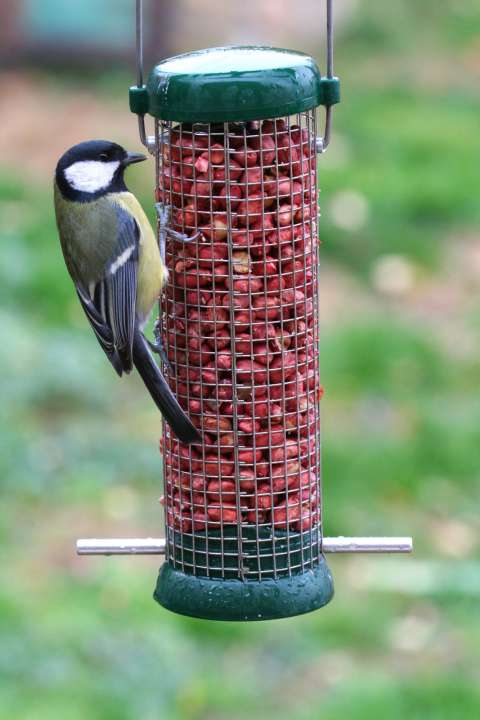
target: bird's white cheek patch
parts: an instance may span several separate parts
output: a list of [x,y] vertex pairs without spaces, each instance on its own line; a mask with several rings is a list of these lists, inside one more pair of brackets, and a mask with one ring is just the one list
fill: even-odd
[[114,175],[120,164],[118,161],[106,162],[91,160],[77,162],[65,169],[65,178],[72,188],[78,191],[93,193],[108,187],[112,180]]

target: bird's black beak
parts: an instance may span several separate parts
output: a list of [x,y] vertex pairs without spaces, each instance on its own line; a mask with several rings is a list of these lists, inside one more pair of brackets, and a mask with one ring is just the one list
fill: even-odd
[[128,152],[122,163],[124,167],[126,167],[132,164],[144,161],[148,158],[145,155],[141,153]]

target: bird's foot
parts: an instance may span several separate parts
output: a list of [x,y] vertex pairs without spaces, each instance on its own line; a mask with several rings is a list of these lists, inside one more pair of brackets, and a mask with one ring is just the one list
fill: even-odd
[[163,237],[169,236],[174,240],[181,242],[189,242],[197,240],[200,236],[202,232],[198,231],[190,236],[184,233],[177,232],[171,228],[172,206],[160,202],[156,202],[155,206],[160,227],[160,236]]
[[161,202],[156,202],[155,205],[157,216],[161,229],[167,228],[170,223],[172,214],[172,206]]

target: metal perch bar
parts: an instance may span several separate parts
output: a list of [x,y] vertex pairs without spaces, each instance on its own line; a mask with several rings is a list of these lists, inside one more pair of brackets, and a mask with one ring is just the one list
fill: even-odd
[[[77,540],[76,551],[78,555],[165,555],[165,538],[109,538],[105,539],[87,538]],[[413,542],[411,537],[323,537],[322,548],[325,553],[410,553],[413,549]]]

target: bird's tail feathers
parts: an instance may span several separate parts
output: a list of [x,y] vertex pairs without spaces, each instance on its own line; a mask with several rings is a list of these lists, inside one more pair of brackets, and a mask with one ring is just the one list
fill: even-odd
[[188,444],[201,441],[201,437],[198,431],[183,410],[174,396],[154,359],[140,328],[136,326],[133,341],[133,362],[143,381],[154,401],[173,432],[181,442]]

